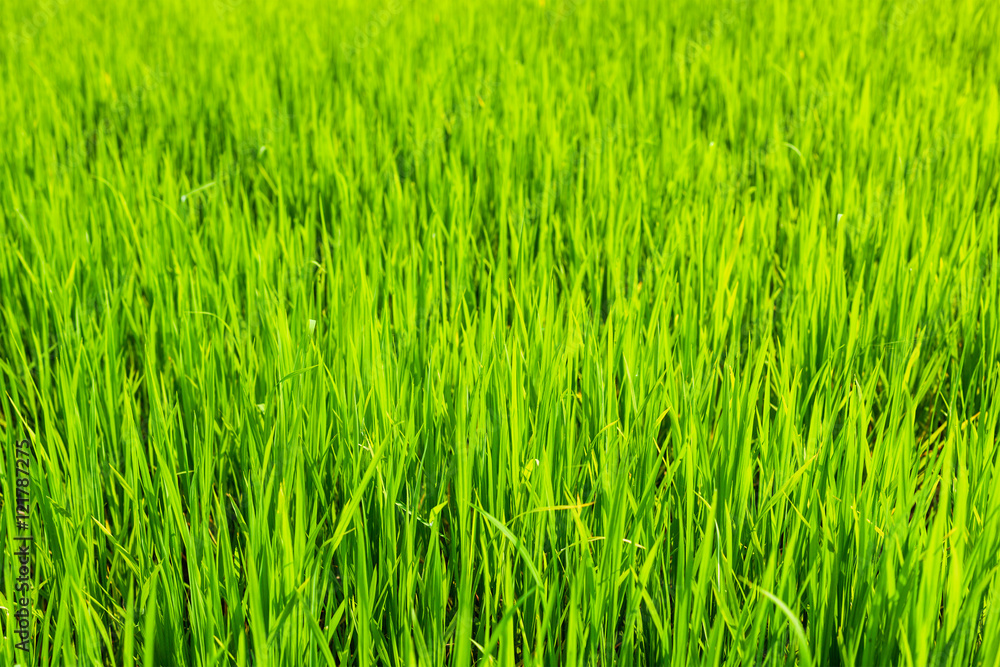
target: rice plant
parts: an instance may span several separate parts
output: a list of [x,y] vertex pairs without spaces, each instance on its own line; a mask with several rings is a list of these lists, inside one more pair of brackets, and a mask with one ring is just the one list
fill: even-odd
[[714,0],[507,0],[459,1],[175,0],[139,4],[116,0],[6,0],[0,8],[0,441],[1,626],[4,664],[76,666],[485,665],[1000,665],[1000,450],[997,443],[1000,334],[1000,5],[982,0]]

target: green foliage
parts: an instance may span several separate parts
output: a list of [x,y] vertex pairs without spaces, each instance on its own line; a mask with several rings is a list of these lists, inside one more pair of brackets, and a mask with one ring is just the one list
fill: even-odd
[[[997,443],[1000,372],[1000,153],[1000,4],[975,0],[684,3],[556,0],[331,5],[313,0],[131,3],[11,0],[0,9],[0,317],[0,441],[3,661],[35,665],[791,665],[1000,665],[1000,460]],[[33,444],[34,647],[14,654],[14,443],[25,436]]]

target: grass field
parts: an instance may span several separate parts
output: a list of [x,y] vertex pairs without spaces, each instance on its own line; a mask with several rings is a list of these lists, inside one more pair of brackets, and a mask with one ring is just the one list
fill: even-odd
[[6,0],[0,6],[0,415],[3,567],[0,595],[4,665],[504,665],[1000,665],[1000,207],[1000,4],[985,0],[636,2],[585,0],[379,1],[333,6],[313,0],[160,1]]

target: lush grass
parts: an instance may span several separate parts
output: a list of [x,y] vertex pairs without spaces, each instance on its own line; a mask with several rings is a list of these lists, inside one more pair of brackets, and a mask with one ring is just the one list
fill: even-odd
[[315,665],[1000,664],[1000,461],[998,455],[1000,185],[1000,5],[989,1],[636,3],[565,0],[436,4],[406,0],[334,8],[314,0],[143,3],[5,0],[0,9],[0,314],[0,364],[4,659],[14,663],[14,441],[33,441],[34,646],[24,665]]

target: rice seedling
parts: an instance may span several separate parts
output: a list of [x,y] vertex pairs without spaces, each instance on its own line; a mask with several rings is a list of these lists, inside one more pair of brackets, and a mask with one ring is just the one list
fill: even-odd
[[170,0],[151,4],[10,0],[0,10],[0,210],[0,433],[1,653],[6,664],[39,665],[913,665],[1000,665],[1000,461],[998,457],[1000,186],[1000,5],[976,0],[879,2],[496,0],[475,3]]

